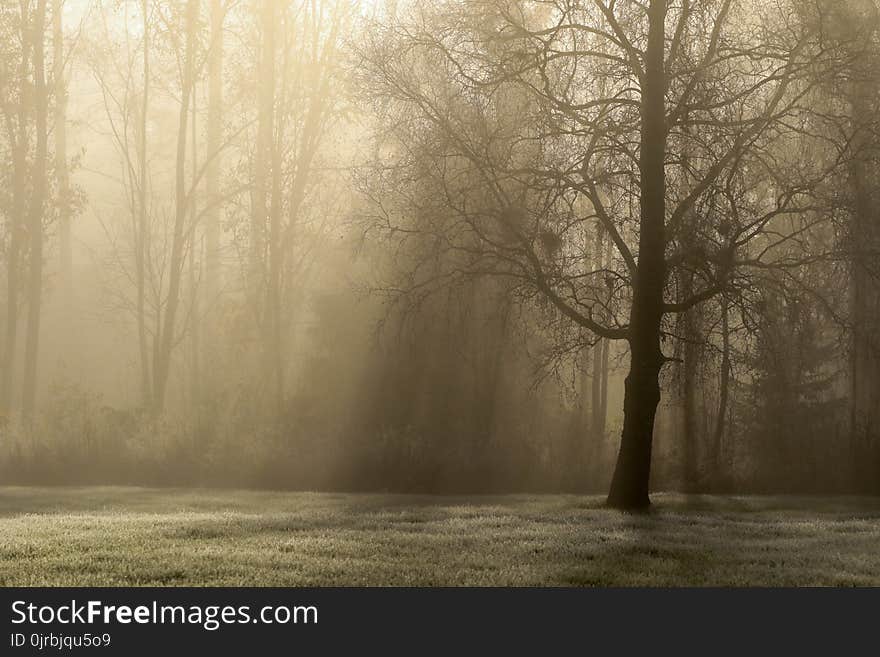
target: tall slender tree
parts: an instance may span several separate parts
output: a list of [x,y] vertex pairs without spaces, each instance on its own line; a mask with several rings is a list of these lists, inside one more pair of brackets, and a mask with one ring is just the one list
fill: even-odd
[[[222,165],[223,123],[223,68],[225,9],[222,0],[210,0],[209,8],[210,24],[210,36],[208,58],[208,87],[206,141],[206,151],[207,155],[204,223],[205,251],[204,294],[208,309],[205,325],[205,363],[209,369],[217,351],[217,316],[210,310],[218,303],[222,286],[221,251],[221,212],[222,198],[220,187]],[[213,374],[208,374],[209,385],[213,385]]]
[[47,203],[48,149],[49,130],[48,126],[49,96],[45,72],[45,52],[47,5],[46,0],[38,0],[34,12],[31,35],[33,54],[33,78],[36,152],[30,174],[32,190],[29,208],[27,228],[29,245],[28,258],[28,306],[22,403],[22,413],[28,422],[32,421],[36,400],[36,393],[42,304],[44,252],[44,215]]
[[12,199],[9,217],[9,240],[6,265],[6,315],[3,358],[2,389],[0,393],[0,411],[6,416],[11,412],[12,406],[21,299],[22,268],[27,247],[28,221],[26,214],[28,206],[27,189],[30,143],[29,125],[33,114],[27,91],[30,87],[31,58],[33,50],[33,41],[30,31],[31,16],[28,3],[19,3],[14,32],[19,45],[19,55],[14,65],[16,70],[15,83],[4,85],[4,122],[12,156]]
[[53,33],[53,67],[52,72],[54,103],[54,120],[53,124],[54,138],[55,172],[58,201],[58,230],[61,288],[60,292],[66,306],[68,319],[71,306],[73,289],[71,225],[73,212],[69,170],[67,140],[68,74],[66,70],[68,56],[65,50],[65,38],[63,17],[64,7],[64,0],[53,0],[52,9]]
[[191,247],[192,229],[188,227],[189,207],[192,202],[192,190],[186,182],[188,120],[191,100],[196,81],[196,57],[199,0],[186,0],[183,37],[183,58],[181,72],[181,95],[178,119],[175,167],[175,199],[171,249],[169,263],[169,280],[165,311],[156,353],[153,384],[153,413],[161,413],[164,407],[174,348],[178,340],[177,314],[181,298],[181,285],[188,246]]

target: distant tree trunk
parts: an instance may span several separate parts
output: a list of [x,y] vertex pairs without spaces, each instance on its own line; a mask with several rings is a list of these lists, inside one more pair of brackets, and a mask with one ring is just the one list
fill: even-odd
[[29,247],[28,309],[22,406],[22,413],[27,422],[31,421],[35,405],[42,299],[43,271],[43,216],[46,203],[48,122],[48,95],[45,77],[45,54],[44,49],[46,10],[46,0],[38,0],[33,21],[33,66],[36,148],[31,178],[32,190],[28,227]]
[[189,384],[191,417],[198,419],[199,407],[201,396],[201,329],[199,281],[199,265],[194,243],[191,249],[188,261],[188,294],[191,306],[189,318],[189,339],[190,343],[189,364]]
[[179,112],[175,172],[175,213],[169,269],[169,285],[154,380],[153,409],[155,414],[159,414],[163,411],[171,363],[172,353],[176,342],[175,335],[177,312],[180,300],[180,292],[187,235],[186,225],[188,196],[185,181],[188,118],[190,99],[194,84],[194,65],[196,32],[199,4],[198,0],[187,0],[186,15],[186,40],[184,65],[182,79],[182,92]]
[[13,157],[13,210],[11,219],[9,249],[7,256],[7,284],[6,327],[3,357],[2,404],[0,411],[5,417],[11,412],[12,400],[12,385],[17,343],[17,335],[19,316],[19,292],[21,260],[24,206],[24,174],[23,169],[26,165],[26,155],[21,151],[26,151],[26,144],[21,144],[20,139],[15,141]]
[[599,412],[599,416],[601,421],[600,428],[603,436],[604,436],[607,420],[608,396],[609,374],[609,367],[610,349],[611,341],[606,339],[602,344],[601,369],[601,392]]
[[[198,243],[194,238],[189,251],[189,290],[190,304],[189,327],[191,348],[190,353],[190,388],[193,417],[198,418],[198,410],[201,394],[201,305],[199,285],[199,273],[200,263],[197,251]],[[196,180],[198,176],[197,137],[197,93],[193,87],[192,100],[191,125],[191,159],[192,181]],[[198,215],[198,205],[196,201],[195,189],[193,187],[189,204],[191,229],[194,233]]]
[[[7,256],[7,282],[6,327],[3,360],[2,388],[0,399],[2,414],[7,415],[12,411],[12,396],[19,317],[21,272],[25,237],[27,233],[26,200],[26,188],[29,142],[28,122],[29,118],[28,108],[22,91],[16,110],[16,117],[7,116],[8,139],[12,147],[12,214],[10,220],[9,250]],[[22,51],[19,66],[18,85],[22,90],[28,86],[30,51],[31,40],[28,35],[29,19],[24,6],[21,13],[21,35]]]
[[271,0],[261,0],[260,19],[261,34],[257,100],[257,140],[255,154],[255,171],[250,238],[247,283],[249,302],[252,306],[260,342],[258,348],[263,384],[267,386],[270,394],[263,396],[274,411],[280,410],[283,382],[283,370],[280,361],[280,296],[281,259],[279,238],[280,232],[280,148],[275,139],[276,118],[275,114],[276,92],[276,38],[278,15],[277,4]]
[[71,201],[67,155],[67,136],[66,131],[68,95],[64,66],[63,0],[53,0],[53,76],[55,104],[54,121],[55,171],[59,201],[58,234],[59,240],[60,274],[61,281],[60,290],[67,317],[69,321],[69,311],[72,306],[72,294],[74,290],[72,278]]
[[714,467],[716,479],[721,475],[723,467],[723,443],[728,404],[731,368],[731,353],[729,319],[729,303],[727,297],[723,295],[721,303],[722,356],[720,370],[719,401],[713,440]]
[[[700,351],[698,342],[700,338],[697,326],[697,310],[693,308],[679,316],[683,343],[683,358],[681,384],[682,419],[683,475],[683,487],[686,492],[695,492],[699,485],[699,477],[698,466],[699,450],[697,430],[697,414],[696,401],[697,379]],[[693,295],[693,274],[686,271],[683,275],[682,297],[686,299]]]
[[[285,12],[279,18],[271,6],[264,10],[264,31],[265,55],[272,57],[262,65],[266,79],[262,87],[265,105],[260,115],[267,125],[274,126],[274,138],[270,126],[269,143],[266,157],[272,157],[268,208],[268,239],[263,249],[267,264],[265,271],[265,306],[263,312],[264,379],[271,386],[277,412],[281,410],[286,390],[287,360],[286,353],[289,347],[286,333],[292,306],[285,297],[285,278],[297,274],[300,288],[304,285],[306,264],[298,263],[294,273],[289,262],[301,210],[312,174],[311,165],[320,145],[333,77],[328,71],[334,58],[340,19],[339,15],[327,14],[321,6],[312,4],[302,19],[314,39],[297,50],[289,39],[282,43],[284,75],[281,80],[287,80],[290,65],[298,65],[308,72],[306,78],[314,76],[316,87],[308,89],[310,95],[304,102],[304,116],[296,128],[297,136],[293,149],[289,149],[283,138],[283,111],[276,114],[274,106],[276,95],[284,102],[290,95],[284,85],[276,92],[274,59],[277,22],[285,35],[296,34],[295,19]],[[282,167],[286,164],[285,151],[292,155],[293,178],[282,191]],[[327,20],[332,21],[326,32],[322,23]],[[260,226],[265,231],[265,222]]]
[[220,247],[220,174],[221,168],[220,153],[222,137],[222,95],[224,11],[221,0],[210,0],[210,48],[208,63],[208,95],[206,149],[208,160],[206,167],[206,206],[204,218],[205,249],[204,294],[208,319],[205,324],[204,346],[205,366],[208,370],[205,374],[205,383],[210,388],[214,383],[211,371],[217,348],[217,317],[212,312],[219,300],[221,286]]
[[[601,370],[601,391],[599,413],[601,420],[601,430],[604,437],[607,420],[608,396],[609,374],[609,362],[611,341],[606,339],[602,343]],[[606,249],[605,262],[610,264],[612,255],[612,242],[609,238],[606,242]],[[608,301],[611,302],[612,291],[609,284],[608,295]]]
[[210,18],[211,24],[210,51],[208,65],[208,96],[206,149],[209,160],[206,167],[206,200],[207,206],[205,214],[206,253],[205,286],[207,296],[211,303],[215,302],[220,290],[220,254],[219,250],[220,224],[219,192],[221,163],[220,154],[222,135],[222,114],[223,90],[222,85],[224,12],[221,0],[210,0]]
[[665,102],[666,82],[664,57],[666,0],[651,0],[648,9],[649,30],[644,59],[644,75],[641,81],[640,204],[639,254],[633,293],[628,341],[631,355],[630,370],[625,383],[624,422],[620,448],[608,498],[608,505],[622,509],[640,509],[650,506],[649,487],[654,421],[660,397],[659,374],[665,361],[660,348],[660,328],[664,309],[663,290],[666,277],[665,244],[666,181],[665,164],[667,133],[665,118]]
[[593,360],[592,365],[591,396],[591,432],[594,439],[600,442],[604,440],[607,418],[607,396],[608,374],[609,340],[601,339],[592,349]]
[[852,93],[853,115],[856,123],[854,140],[856,155],[850,162],[850,176],[854,199],[853,223],[851,233],[853,256],[851,262],[851,321],[853,327],[851,373],[851,430],[855,443],[856,477],[864,483],[878,476],[877,468],[868,465],[873,461],[871,451],[880,451],[880,331],[877,327],[880,319],[880,274],[876,269],[876,250],[880,244],[880,228],[878,224],[875,174],[872,170],[870,152],[874,117],[868,99],[873,90],[864,82],[857,82]]
[[482,377],[478,377],[479,382],[476,395],[477,407],[476,411],[478,432],[488,443],[494,435],[499,397],[507,345],[507,339],[512,309],[512,302],[509,294],[503,293],[500,298],[497,321],[491,324],[492,328],[489,334],[490,344],[486,350],[489,362],[481,370]]
[[[593,348],[584,348],[580,356],[578,408],[575,437],[578,444],[582,444],[585,426],[591,430],[593,425],[592,420],[591,395],[593,378]],[[595,463],[598,452],[598,442],[590,435],[590,452],[591,468]]]
[[286,361],[282,331],[282,314],[283,310],[282,291],[282,278],[285,254],[282,242],[281,209],[281,145],[273,142],[271,149],[272,163],[271,186],[269,208],[268,261],[268,278],[266,288],[264,351],[265,356],[264,369],[266,380],[271,386],[271,398],[273,402],[273,410],[277,413],[281,412],[284,398],[285,382],[284,378]]
[[[141,403],[146,410],[152,407],[151,355],[148,340],[146,308],[146,269],[148,226],[147,192],[148,184],[147,159],[147,140],[150,76],[150,61],[149,57],[150,39],[149,11],[148,0],[142,0],[142,13],[143,43],[142,62],[143,88],[140,111],[138,155],[138,198],[133,230],[134,246],[136,290],[136,311],[140,365]],[[157,333],[154,340],[159,338]]]
[[261,30],[260,56],[257,99],[257,139],[255,155],[255,171],[249,251],[248,278],[247,282],[249,301],[253,306],[257,321],[261,323],[260,294],[263,282],[263,267],[266,230],[269,222],[271,185],[270,175],[273,156],[274,111],[275,97],[275,35],[277,14],[274,0],[261,0],[260,26]]
[[[602,413],[603,379],[603,353],[606,340],[600,339],[593,347],[591,406],[591,429],[592,439],[598,443],[603,439],[605,430],[605,417]],[[603,248],[604,234],[601,227],[597,227],[594,246],[595,254],[595,270],[600,270],[603,266]]]

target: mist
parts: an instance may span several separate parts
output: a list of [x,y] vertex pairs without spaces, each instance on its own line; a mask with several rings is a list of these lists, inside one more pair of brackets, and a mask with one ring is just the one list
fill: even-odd
[[353,0],[29,0],[0,7],[0,222],[0,336],[0,478],[16,484],[120,484],[428,493],[608,492],[612,507],[644,508],[650,491],[737,493],[880,493],[880,262],[878,220],[878,19],[874,3],[723,0],[675,3],[467,0],[431,3]]

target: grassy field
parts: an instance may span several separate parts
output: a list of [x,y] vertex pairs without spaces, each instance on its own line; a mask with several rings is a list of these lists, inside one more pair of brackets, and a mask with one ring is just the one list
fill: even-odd
[[780,498],[655,496],[652,513],[634,516],[603,510],[601,498],[568,496],[443,497],[99,488],[7,488],[0,488],[0,585],[19,585],[579,585],[880,585],[880,500],[848,498]]

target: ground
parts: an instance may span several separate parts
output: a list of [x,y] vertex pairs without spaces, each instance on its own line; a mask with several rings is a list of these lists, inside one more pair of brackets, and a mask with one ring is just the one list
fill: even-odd
[[112,488],[32,488],[0,487],[0,584],[7,586],[62,585],[82,586],[177,585],[281,586],[338,585],[601,585],[880,585],[880,500],[855,498],[787,498],[654,496],[654,509],[646,515],[626,515],[604,509],[600,497],[556,496],[448,497]]

